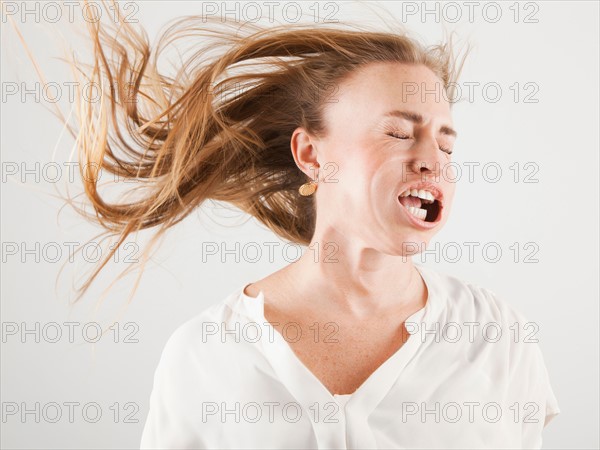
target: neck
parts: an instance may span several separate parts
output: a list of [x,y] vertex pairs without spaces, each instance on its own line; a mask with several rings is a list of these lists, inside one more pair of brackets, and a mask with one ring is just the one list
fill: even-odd
[[319,307],[333,312],[360,317],[367,317],[375,314],[406,309],[420,309],[426,302],[426,287],[410,257],[388,255],[363,245],[355,239],[349,240],[332,229],[315,236],[301,258],[286,268],[284,274],[289,284],[300,287],[303,297],[313,304],[316,298],[319,302]]

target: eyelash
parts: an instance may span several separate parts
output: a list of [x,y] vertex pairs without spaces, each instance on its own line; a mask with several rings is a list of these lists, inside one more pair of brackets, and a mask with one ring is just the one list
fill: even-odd
[[[410,138],[410,136],[396,133],[394,132],[388,133],[389,136],[402,140]],[[439,149],[449,155],[451,155],[453,152],[448,149],[447,149],[440,147]]]

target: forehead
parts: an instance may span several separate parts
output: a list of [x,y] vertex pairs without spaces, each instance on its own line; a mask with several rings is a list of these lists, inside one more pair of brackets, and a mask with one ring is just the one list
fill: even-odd
[[409,109],[420,113],[426,116],[438,118],[451,123],[450,105],[444,92],[443,81],[435,75],[433,71],[424,65],[408,64],[392,62],[378,62],[366,65],[356,70],[338,86],[338,91],[332,106],[336,115],[347,115],[350,110],[355,119],[372,120],[383,115],[389,111],[397,109]]

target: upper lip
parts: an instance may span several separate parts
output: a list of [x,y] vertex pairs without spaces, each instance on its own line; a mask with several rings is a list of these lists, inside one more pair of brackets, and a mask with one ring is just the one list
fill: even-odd
[[436,185],[430,182],[416,182],[405,186],[399,191],[398,196],[399,198],[401,194],[409,190],[415,189],[418,190],[424,190],[429,192],[433,195],[435,200],[437,200],[441,205],[443,202],[443,197],[444,199],[443,193]]

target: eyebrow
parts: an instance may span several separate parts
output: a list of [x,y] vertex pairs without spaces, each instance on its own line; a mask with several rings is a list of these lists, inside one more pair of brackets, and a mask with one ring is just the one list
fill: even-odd
[[[385,114],[385,117],[398,117],[403,118],[410,121],[414,123],[421,124],[423,121],[423,116],[418,113],[410,111],[397,110],[393,110]],[[457,136],[457,132],[452,128],[446,125],[444,125],[440,128],[439,132],[443,134],[449,135],[455,137]]]

